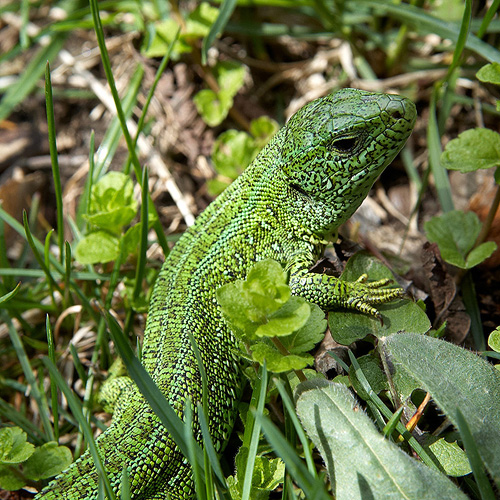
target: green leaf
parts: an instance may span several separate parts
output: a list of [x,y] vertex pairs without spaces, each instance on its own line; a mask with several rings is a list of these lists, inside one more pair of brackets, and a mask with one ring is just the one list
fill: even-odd
[[[374,318],[357,312],[341,310],[330,311],[328,315],[328,324],[333,338],[342,345],[348,345],[367,336],[372,335],[379,338],[390,335],[399,331],[409,331],[415,333],[424,333],[428,331],[431,325],[426,313],[415,303],[409,300],[402,300],[376,305],[382,316],[383,323]],[[391,271],[378,260],[365,252],[358,252],[348,261],[344,271],[341,276],[342,280],[353,282],[364,273],[368,274],[369,281],[375,281],[385,279],[394,279]]]
[[487,241],[470,251],[467,257],[466,263],[467,269],[471,269],[482,262],[488,258],[494,253],[497,248],[497,244],[492,241]]
[[[362,371],[374,392],[378,394],[388,388],[387,379],[379,365],[379,361],[372,355],[370,354],[357,358]],[[369,396],[363,388],[356,375],[356,370],[349,370],[349,379],[358,396],[365,400],[369,400]]]
[[292,354],[302,354],[308,352],[314,348],[319,342],[323,340],[324,334],[327,326],[327,322],[325,318],[325,314],[320,307],[312,303],[308,303],[310,310],[309,316],[306,322],[302,327],[285,337],[281,337],[280,340],[284,347]]
[[489,129],[480,128],[476,128],[465,131],[446,145],[445,150],[441,156],[441,162],[447,169],[454,170],[458,170],[463,173],[500,166],[500,134]]
[[79,241],[74,253],[75,253],[75,259],[82,264],[92,264],[109,262],[115,260],[119,255],[119,246],[120,244],[118,238],[104,231],[96,231],[84,237]]
[[286,285],[287,277],[280,264],[270,259],[266,259],[255,264],[249,272],[245,281],[239,280],[220,287],[216,292],[217,299],[225,318],[233,331],[241,336],[247,335],[253,337],[257,328],[268,322],[268,317],[288,301],[291,295],[288,285]]
[[20,427],[12,427],[8,428],[4,428],[0,429],[0,462],[4,464],[15,464],[23,462],[29,458],[33,453],[35,448],[33,444],[27,442],[27,435]]
[[437,405],[445,412],[453,423],[457,426],[457,411],[461,411],[469,427],[480,454],[493,479],[498,483],[500,482],[500,398],[500,379],[496,370],[487,362],[473,353],[444,341],[429,337],[404,333],[390,337],[385,340],[387,349],[392,355],[393,359],[419,381],[423,389],[430,392]]
[[[152,37],[147,48],[143,49],[143,54],[149,58],[162,57],[167,54],[170,46],[175,38],[179,25],[174,19],[170,18],[154,23]],[[191,45],[185,41],[181,35],[174,45],[171,56],[172,60],[177,60],[181,54],[193,51]]]
[[233,61],[219,61],[215,67],[214,72],[221,90],[227,93],[232,98],[239,90],[243,85],[246,73],[246,67],[237,62]]
[[489,336],[488,340],[488,344],[491,349],[497,352],[500,352],[500,327],[497,327]]
[[470,269],[490,256],[497,247],[493,242],[486,242],[470,252],[478,236],[481,229],[481,223],[474,212],[451,211],[439,216],[433,217],[430,221],[426,222],[424,226],[428,240],[437,243],[444,261],[463,269]]
[[428,446],[444,471],[448,476],[459,477],[469,474],[471,470],[470,464],[465,451],[459,447],[456,441],[452,442],[448,442],[445,438],[434,438],[433,442]]
[[36,449],[32,456],[23,464],[23,471],[27,478],[37,481],[41,479],[46,479],[56,475],[61,472],[71,464],[72,460],[72,454],[68,447],[58,445],[57,442],[52,441],[47,443]]
[[209,32],[219,13],[219,9],[212,6],[207,2],[202,2],[199,6],[194,9],[188,16],[186,20],[186,29],[181,36],[185,38],[189,37],[194,38],[200,38],[206,36]]
[[138,246],[140,241],[141,231],[141,224],[135,224],[128,229],[123,237],[122,243],[124,246],[124,251],[125,255],[136,254],[138,250]]
[[212,159],[216,171],[220,174],[234,180],[240,175],[256,156],[258,149],[255,145],[254,141],[247,133],[231,129],[221,133],[214,143],[212,154]]
[[100,228],[108,230],[116,234],[120,233],[123,226],[128,225],[136,215],[137,211],[137,202],[134,198],[133,193],[133,183],[129,176],[119,172],[109,172],[98,181],[92,188],[90,210],[90,214],[86,215],[86,219],[92,224]]
[[405,454],[396,445],[382,437],[369,417],[359,409],[353,396],[345,386],[318,379],[299,384],[296,393],[298,414],[307,433],[321,453],[334,488],[334,493],[337,500],[354,500],[366,498],[385,500],[389,498],[423,500],[439,499],[463,500],[467,498],[454,484],[443,475],[429,468]]
[[26,481],[22,477],[21,475],[17,474],[12,470],[10,466],[0,464],[0,488],[10,491],[14,491],[19,489],[26,485]]
[[130,207],[121,207],[105,212],[95,213],[95,214],[84,216],[87,221],[95,226],[112,232],[120,235],[122,227],[129,224],[135,217],[137,211]]
[[423,334],[429,330],[431,326],[430,322],[426,314],[415,302],[408,300],[400,300],[394,302],[377,305],[377,308],[382,316],[383,323],[374,318],[359,313],[348,311],[331,311],[328,315],[328,324],[333,338],[339,343],[343,345],[349,345],[370,335],[380,338],[394,334],[400,331],[406,331]]
[[481,81],[487,83],[492,83],[500,86],[500,63],[494,62],[484,66],[476,73],[476,77]]
[[301,370],[307,366],[311,365],[314,361],[313,356],[307,354],[301,355],[290,354],[286,356],[282,354],[274,347],[262,342],[252,345],[252,359],[262,365],[266,360],[266,366],[268,370],[274,373],[280,373],[292,370]]
[[256,144],[259,149],[265,146],[268,142],[275,134],[279,130],[279,126],[277,122],[266,116],[262,116],[258,118],[251,121],[250,126],[250,132],[254,138]]
[[[253,471],[251,484],[250,497],[253,500],[268,500],[270,492],[274,490],[279,484],[283,483],[285,468],[283,461],[279,458],[270,459],[264,456],[256,456]],[[236,459],[236,474],[227,478],[230,493],[233,500],[240,500],[242,497],[242,491],[248,455],[248,448],[242,446],[238,452]]]
[[286,303],[275,312],[270,315],[267,322],[257,327],[255,334],[258,337],[266,337],[285,336],[290,334],[300,328],[304,326],[310,315],[310,307],[306,300],[302,297],[292,296]]
[[12,448],[13,444],[13,433],[10,427],[0,428],[0,462],[3,462],[3,457],[7,456],[10,452]]
[[220,124],[226,116],[233,103],[232,96],[225,92],[214,93],[214,91],[207,89],[203,89],[194,96],[193,100],[199,113],[208,125],[214,127]]

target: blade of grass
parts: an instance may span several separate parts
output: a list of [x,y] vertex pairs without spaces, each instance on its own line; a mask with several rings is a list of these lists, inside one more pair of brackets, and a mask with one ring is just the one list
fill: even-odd
[[262,415],[255,413],[255,418],[260,424],[267,439],[277,454],[281,457],[290,473],[290,475],[304,492],[305,496],[308,500],[330,500],[329,496],[325,491],[323,480],[312,476],[294,449],[289,444],[275,425],[271,423],[269,419]]
[[[136,147],[139,137],[143,130],[144,124],[147,114],[147,112],[155,91],[163,73],[170,59],[171,54],[180,34],[180,27],[179,27],[167,52],[161,61],[157,71],[152,85],[149,91],[143,108],[137,125],[137,131],[134,138],[134,148]],[[129,154],[124,172],[128,173],[130,169],[130,164],[132,160],[131,155]]]
[[219,10],[218,16],[212,25],[208,34],[203,40],[202,45],[201,56],[203,65],[207,65],[207,57],[208,51],[215,39],[217,35],[223,31],[237,4],[237,0],[223,0]]
[[296,432],[302,445],[305,460],[311,475],[317,477],[316,467],[315,466],[310,447],[310,443],[301,424],[300,423],[293,404],[286,390],[282,380],[275,378],[274,382],[282,398],[283,403],[294,426]]
[[460,409],[457,409],[456,416],[457,424],[460,435],[463,441],[464,447],[479,490],[482,500],[495,500],[496,497],[490,483],[485,471],[485,467],[481,459],[475,442],[470,430],[469,426]]
[[37,405],[40,413],[40,416],[45,433],[45,440],[50,441],[54,440],[54,435],[52,426],[50,422],[49,415],[50,414],[47,402],[44,396],[39,390],[37,380],[31,367],[29,359],[27,355],[20,337],[13,324],[10,318],[7,314],[2,314],[3,321],[6,323],[11,341],[24,374],[31,390],[31,394]]
[[[39,265],[44,272],[47,279],[51,288],[57,290],[62,296],[62,292],[59,286],[55,281],[49,269],[46,265],[39,252],[36,244],[30,230],[28,221],[26,211],[23,211],[23,217],[24,227],[26,238],[31,249]],[[53,301],[55,304],[55,300],[53,297]]]
[[[382,414],[389,420],[393,417],[393,413],[384,403],[372,389],[359,364],[353,353],[349,350],[348,352],[352,365],[357,377],[363,388],[368,395],[370,399]],[[398,422],[396,426],[397,431],[408,443],[426,465],[436,470],[440,470],[425,450],[412,435],[408,431],[402,423]]]
[[13,109],[29,95],[37,84],[39,80],[44,73],[47,60],[52,61],[57,55],[64,45],[67,34],[57,34],[52,39],[49,45],[41,47],[34,57],[31,59],[23,73],[15,84],[8,88],[0,102],[0,121],[8,117]]
[[260,368],[258,380],[253,392],[249,410],[247,414],[245,430],[242,446],[247,446],[248,450],[247,461],[245,467],[245,472],[241,500],[248,500],[250,496],[254,468],[258,447],[261,428],[260,422],[256,419],[256,415],[261,415],[263,414],[268,383],[268,374],[265,363]]
[[19,291],[20,287],[20,282],[12,291],[7,293],[0,297],[0,306],[3,307],[3,305],[11,299],[15,297]]
[[[44,277],[45,273],[39,269],[24,269],[0,268],[0,276],[10,276],[32,278],[39,278]],[[88,272],[85,271],[81,272],[77,272],[73,273],[73,277],[77,280],[81,281],[85,281],[106,280],[111,276],[107,273],[100,274],[96,272]],[[64,276],[57,270],[53,270],[53,275],[59,278]]]
[[[50,376],[50,385],[51,401],[54,430],[54,437],[57,442],[59,442],[59,425],[58,400],[57,387],[54,380]],[[54,339],[51,328],[50,323],[49,317],[50,316],[46,315],[46,330],[48,349],[48,356],[51,361],[55,366],[56,363],[56,359]]]
[[489,8],[482,21],[477,33],[477,36],[480,40],[484,36],[490,23],[497,12],[500,6],[500,0],[494,0],[491,4]]
[[[350,3],[351,8],[357,4],[372,7],[377,11],[398,18],[415,26],[420,31],[437,34],[444,39],[449,39],[456,43],[460,32],[457,23],[444,21],[426,13],[423,9],[410,4],[402,3],[396,4],[387,0],[356,0]],[[485,58],[490,62],[500,62],[500,51],[494,47],[482,41],[474,35],[470,35],[467,40],[465,46],[480,56]]]
[[60,262],[63,263],[64,255],[64,220],[61,182],[56,141],[55,121],[54,114],[52,90],[49,61],[47,61],[45,71],[45,90],[46,106],[49,146],[56,201],[57,229]]
[[477,295],[475,291],[475,286],[470,272],[467,272],[464,276],[461,283],[462,298],[467,312],[471,319],[471,325],[470,327],[475,349],[482,351],[486,350],[486,343],[481,319],[481,315],[477,299]]
[[188,459],[191,464],[193,477],[197,499],[202,500],[207,500],[206,494],[206,490],[204,482],[204,476],[201,471],[199,465],[196,452],[196,441],[193,432],[193,415],[192,404],[189,396],[186,400],[184,409],[185,421],[184,436],[188,449]]
[[454,206],[451,194],[451,188],[448,176],[446,171],[440,162],[441,151],[440,138],[437,121],[436,112],[436,104],[441,85],[439,83],[434,85],[430,102],[427,135],[429,162],[434,178],[437,192],[441,207],[444,212],[452,211]]
[[460,30],[456,43],[452,62],[448,69],[447,77],[446,75],[445,80],[446,82],[451,76],[455,69],[459,67],[461,60],[463,51],[466,45],[467,40],[470,28],[471,19],[472,15],[472,0],[465,0],[464,12],[462,18]]
[[[122,129],[123,134],[126,141],[129,152],[132,158],[132,162],[137,180],[141,179],[141,166],[131,137],[126,124],[126,119],[116,87],[107,50],[105,43],[103,30],[99,14],[99,10],[97,0],[90,0],[90,6],[98,43],[100,49],[102,61],[107,80],[114,100],[117,113]],[[168,255],[168,245],[154,204],[152,204],[152,209],[155,215],[154,229],[157,235],[158,241],[165,254]]]
[[83,194],[78,205],[76,219],[77,227],[81,230],[84,228],[88,229],[88,222],[84,220],[83,215],[89,214],[91,203],[91,192],[94,178],[95,160],[95,133],[93,129],[90,136],[89,157],[89,171],[86,178]]
[[43,361],[51,376],[59,388],[63,393],[71,409],[72,413],[77,420],[79,425],[83,432],[88,443],[90,453],[92,457],[99,476],[103,481],[105,490],[109,499],[116,500],[116,497],[113,491],[102,462],[95,440],[94,441],[92,430],[87,420],[84,416],[80,404],[71,390],[68,386],[56,367],[49,358],[44,357]]

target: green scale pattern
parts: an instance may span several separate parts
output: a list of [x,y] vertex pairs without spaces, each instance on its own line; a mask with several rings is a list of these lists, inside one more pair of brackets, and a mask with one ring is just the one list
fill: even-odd
[[[399,96],[345,89],[309,103],[297,112],[262,151],[249,168],[206,209],[179,241],[167,259],[158,277],[151,302],[143,349],[143,364],[181,418],[186,397],[196,403],[202,400],[201,380],[188,335],[192,333],[200,349],[208,379],[210,432],[217,450],[222,451],[232,429],[242,388],[242,380],[233,335],[224,322],[214,294],[222,284],[244,278],[255,262],[267,258],[278,260],[289,272],[292,292],[318,304],[325,309],[340,306],[379,316],[373,305],[400,297],[401,289],[380,289],[386,282],[364,283],[364,279],[351,283],[308,271],[322,253],[326,242],[335,236],[337,228],[358,208],[376,179],[404,145],[414,126],[416,112],[413,103]],[[135,386],[124,381],[110,428],[98,438],[97,443],[114,489],[118,492],[122,468],[127,465],[131,482],[132,498],[144,500],[162,499],[185,500],[195,497],[190,467]],[[97,473],[88,452],[38,495],[35,499],[97,500]],[[194,414],[195,431],[200,443],[202,436]]]

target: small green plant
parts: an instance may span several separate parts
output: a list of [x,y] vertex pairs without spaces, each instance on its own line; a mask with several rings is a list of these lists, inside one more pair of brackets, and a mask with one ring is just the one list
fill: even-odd
[[37,448],[27,441],[27,434],[20,427],[5,427],[0,429],[0,488],[12,491],[41,480],[50,478],[64,470],[72,461],[71,451],[66,446],[59,446],[56,442],[50,441]]
[[79,241],[75,250],[75,258],[82,264],[106,263],[117,259],[120,253],[121,244],[125,249],[125,256],[136,251],[140,236],[140,225],[136,224],[124,231],[136,216],[138,203],[134,198],[133,184],[129,176],[119,172],[109,172],[92,186],[89,213],[83,216],[91,226],[90,232]]

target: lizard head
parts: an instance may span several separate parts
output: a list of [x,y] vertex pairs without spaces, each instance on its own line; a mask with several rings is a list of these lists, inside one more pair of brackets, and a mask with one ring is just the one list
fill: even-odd
[[302,227],[306,227],[315,234],[325,237],[331,234],[354,213],[367,195],[374,182],[402,148],[412,131],[416,117],[416,109],[411,101],[401,96],[367,92],[353,89],[344,89],[311,102],[299,110],[289,121],[283,130],[280,166],[288,186],[288,199],[292,215]]

